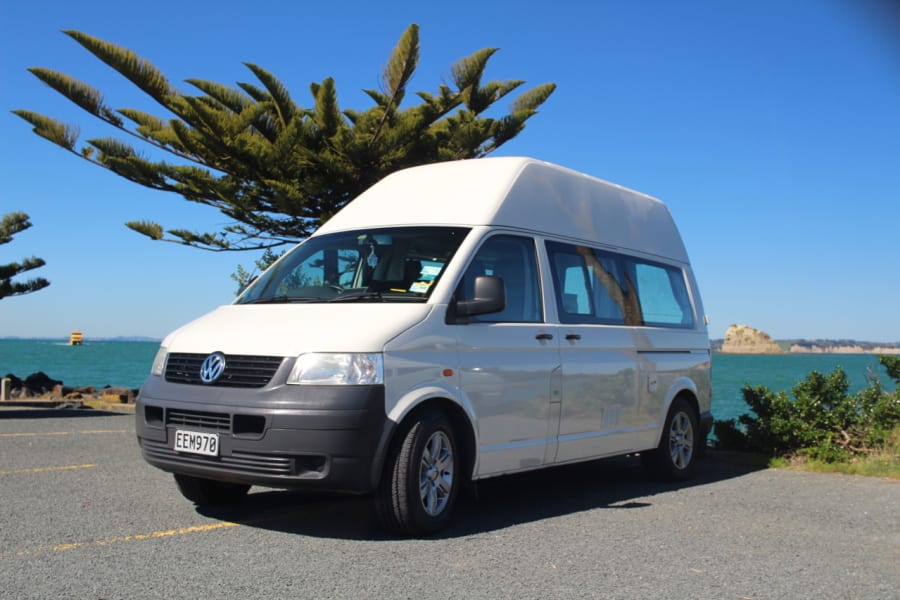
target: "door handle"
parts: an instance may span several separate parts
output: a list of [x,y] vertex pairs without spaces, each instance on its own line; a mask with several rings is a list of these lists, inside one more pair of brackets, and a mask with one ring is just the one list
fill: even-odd
[[551,340],[553,339],[553,335],[549,333],[540,333],[535,336],[535,339],[543,341],[546,340]]
[[579,334],[569,333],[571,334],[566,334],[565,339],[568,341],[576,341],[581,339],[581,335]]

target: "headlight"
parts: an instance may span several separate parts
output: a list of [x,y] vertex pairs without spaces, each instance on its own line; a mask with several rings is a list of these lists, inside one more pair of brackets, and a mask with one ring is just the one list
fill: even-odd
[[151,369],[151,376],[162,376],[164,372],[168,350],[165,346],[161,346],[158,351],[153,361]]
[[287,380],[287,384],[300,385],[370,385],[383,383],[383,360],[381,354],[368,354],[318,353],[309,353],[298,356]]

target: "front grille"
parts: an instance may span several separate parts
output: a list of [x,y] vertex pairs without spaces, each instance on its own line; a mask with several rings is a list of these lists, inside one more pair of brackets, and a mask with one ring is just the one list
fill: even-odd
[[166,412],[166,425],[184,426],[184,427],[208,429],[226,432],[231,431],[231,420],[230,415],[226,414],[184,410],[176,409],[168,409]]
[[225,355],[225,361],[226,365],[223,373],[215,382],[207,384],[200,379],[200,369],[203,362],[209,355],[192,353],[170,353],[167,358],[165,376],[166,381],[174,383],[193,385],[206,385],[226,387],[259,388],[268,384],[283,361],[283,357],[234,355]]
[[243,452],[234,452],[229,456],[210,457],[176,452],[165,443],[147,439],[142,439],[142,448],[148,458],[171,462],[201,466],[214,466],[226,468],[233,471],[262,475],[291,476],[296,474],[295,458],[291,456],[285,456],[266,454],[258,454]]

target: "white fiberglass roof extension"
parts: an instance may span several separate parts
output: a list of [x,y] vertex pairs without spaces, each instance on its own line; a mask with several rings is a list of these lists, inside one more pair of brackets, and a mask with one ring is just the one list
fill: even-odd
[[655,198],[554,164],[522,157],[498,157],[438,163],[403,170],[389,175],[356,198],[318,230],[317,234],[366,227],[421,225],[499,226],[544,233],[657,255],[684,262],[688,261],[683,243],[666,206]]

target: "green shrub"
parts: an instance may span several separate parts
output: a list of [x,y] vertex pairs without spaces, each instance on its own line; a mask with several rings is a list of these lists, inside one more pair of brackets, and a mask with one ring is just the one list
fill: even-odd
[[879,355],[879,361],[886,369],[889,376],[900,386],[900,356],[893,356]]
[[[842,462],[884,450],[900,425],[900,391],[886,392],[876,378],[865,389],[853,395],[848,395],[849,385],[846,374],[841,367],[827,375],[814,371],[792,388],[791,395],[783,391],[775,393],[763,386],[746,385],[741,393],[751,412],[734,419],[714,422],[719,447],[724,449],[760,452],[773,457],[803,456],[827,463]],[[900,357],[879,356],[879,360],[895,383],[900,383]]]

